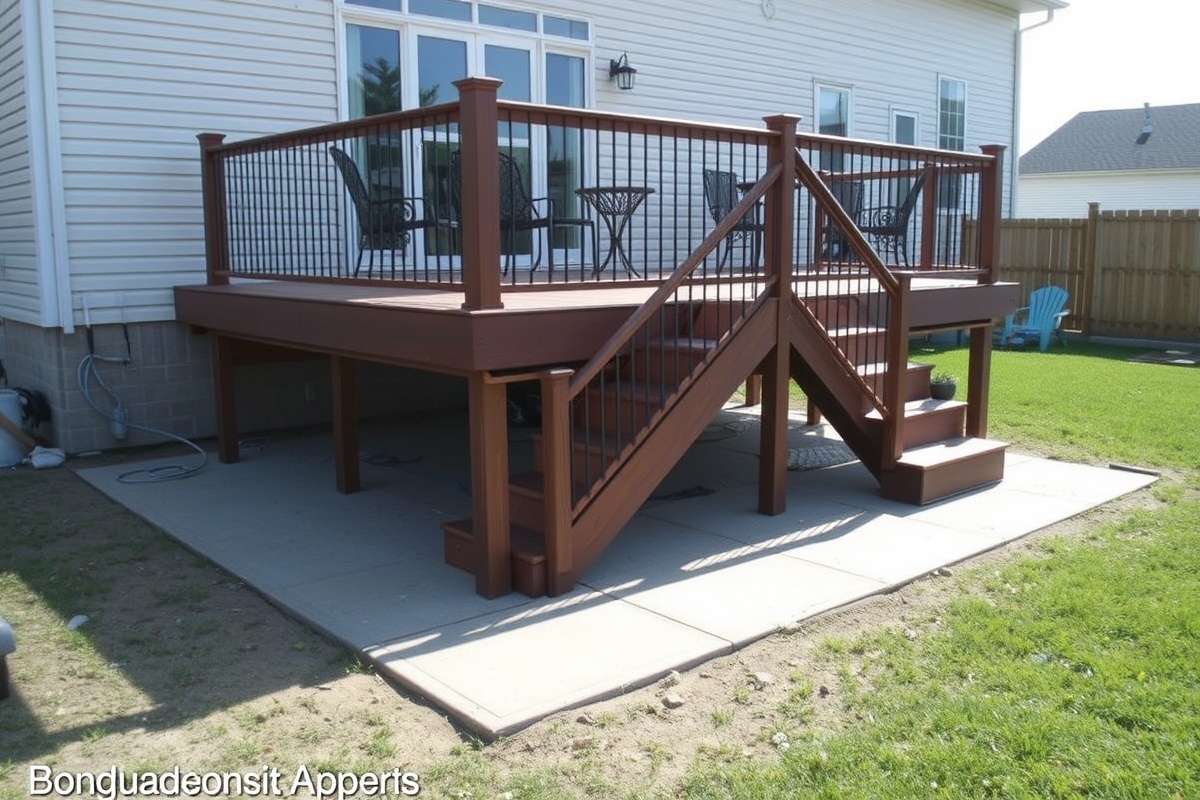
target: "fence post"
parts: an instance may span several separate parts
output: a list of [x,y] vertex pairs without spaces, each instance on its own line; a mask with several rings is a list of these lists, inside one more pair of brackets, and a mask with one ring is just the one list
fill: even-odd
[[498,127],[497,93],[502,81],[484,77],[471,77],[453,82],[459,93],[460,119],[461,207],[460,232],[465,296],[464,309],[475,310],[502,308],[500,288],[500,237]]
[[1001,241],[1000,234],[1003,199],[1003,167],[1005,147],[1001,145],[982,145],[980,150],[992,160],[981,176],[979,251],[980,266],[987,270],[987,274],[980,277],[979,282],[991,284],[997,282],[1000,262]]
[[1092,327],[1092,313],[1095,306],[1095,295],[1097,280],[1096,254],[1099,229],[1100,203],[1089,201],[1087,223],[1084,234],[1083,275],[1083,297],[1079,300],[1083,307],[1079,311],[1081,333],[1086,337],[1091,335]]
[[768,146],[767,167],[779,164],[782,169],[779,179],[766,193],[764,244],[764,272],[770,287],[768,291],[776,306],[776,329],[774,346],[764,362],[764,390],[762,394],[758,511],[772,516],[782,513],[786,507],[787,474],[788,390],[790,378],[790,317],[793,290],[791,281],[794,257],[793,225],[796,188],[796,133],[801,117],[789,115],[774,115],[763,120],[777,136]]
[[224,134],[202,133],[197,135],[201,151],[201,182],[207,285],[225,285],[229,283],[227,256],[227,246],[228,238],[226,229],[223,164],[215,151],[225,140]]

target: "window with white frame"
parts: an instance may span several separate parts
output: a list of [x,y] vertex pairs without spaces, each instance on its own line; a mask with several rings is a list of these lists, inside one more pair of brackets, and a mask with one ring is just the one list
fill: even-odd
[[[818,84],[816,88],[816,104],[815,115],[817,122],[817,133],[826,135],[848,137],[850,132],[850,112],[851,92],[848,87],[842,86]],[[832,148],[822,148],[819,157],[819,168],[828,171],[843,171],[844,150]]]
[[[452,82],[471,75],[485,75],[501,79],[500,99],[580,107],[589,105],[588,74],[593,26],[589,20],[471,0],[339,0],[344,33],[345,113],[350,119],[398,110],[451,102],[458,98]],[[534,136],[528,125],[511,124],[499,131],[509,154],[519,166],[532,196],[554,197],[560,208],[572,209],[579,201],[569,186],[577,185],[584,150],[579,131],[547,129]],[[416,143],[412,175],[424,175],[431,163],[446,165],[457,146],[454,132],[451,141]],[[554,247],[579,247],[577,230],[554,230]],[[508,245],[520,256],[531,252],[528,233]],[[426,248],[447,252],[444,242],[426,242]]]
[[[965,134],[967,91],[966,83],[960,80],[939,76],[938,93],[938,148],[943,149],[960,151],[965,149]],[[944,175],[939,180],[936,189],[938,207],[942,209],[954,209],[958,207],[961,191],[960,175]]]

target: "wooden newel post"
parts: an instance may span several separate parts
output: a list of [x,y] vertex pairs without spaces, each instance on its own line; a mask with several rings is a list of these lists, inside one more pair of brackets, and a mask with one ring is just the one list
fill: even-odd
[[980,149],[993,160],[983,172],[981,182],[980,213],[980,267],[987,270],[987,274],[979,279],[981,283],[995,283],[999,280],[1000,260],[1000,234],[1003,199],[1003,168],[1005,147],[1001,145],[984,145]]
[[208,285],[227,285],[229,281],[226,244],[228,240],[225,224],[224,180],[223,167],[216,150],[223,142],[226,136],[216,133],[202,133],[197,136],[201,150],[201,184],[207,281]]
[[884,379],[883,400],[889,414],[884,436],[883,469],[895,469],[896,461],[902,457],[905,447],[905,407],[909,338],[909,312],[911,297],[912,274],[902,272],[897,274],[899,289],[897,297],[890,310],[886,346],[887,370]]
[[477,310],[501,308],[500,277],[500,237],[498,127],[497,93],[502,81],[493,78],[472,77],[453,82],[460,97],[460,145],[462,202],[460,228],[465,296],[464,310]]
[[[780,177],[766,193],[764,244],[764,270],[777,311],[774,347],[764,361],[760,444],[758,509],[761,514],[778,515],[786,509],[787,476],[788,388],[790,377],[790,315],[792,304],[792,275],[794,256],[793,226],[796,185],[796,133],[801,117],[788,115],[775,115],[763,120],[777,136],[768,146],[767,163],[769,167],[781,166]],[[755,367],[750,364],[747,373]]]

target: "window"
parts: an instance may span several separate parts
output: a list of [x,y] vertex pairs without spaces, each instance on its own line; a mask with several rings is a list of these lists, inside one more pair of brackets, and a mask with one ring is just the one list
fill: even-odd
[[939,79],[938,120],[938,145],[940,149],[965,150],[966,86],[965,82],[944,77]]
[[[346,114],[352,119],[407,108],[422,107],[457,100],[454,81],[469,75],[485,75],[502,80],[499,98],[586,108],[589,96],[590,22],[504,6],[492,0],[340,0],[345,36]],[[456,124],[440,128],[420,128],[385,142],[363,141],[351,153],[363,175],[403,179],[405,195],[425,198],[437,219],[453,219],[449,166],[459,143]],[[563,214],[578,213],[579,198],[573,193],[583,180],[586,150],[582,131],[502,121],[498,132],[504,152],[516,163],[532,197],[552,197]],[[459,257],[447,232],[415,232],[416,248],[430,258]],[[524,231],[507,237],[500,246],[519,266],[532,260],[535,233]],[[584,247],[580,230],[558,228],[547,233],[537,252],[545,253],[545,246],[573,250]]]
[[[817,86],[817,107],[816,112],[817,130],[820,134],[845,137],[849,135],[850,90],[844,87],[828,86]],[[836,172],[843,170],[845,153],[842,149],[822,148],[819,158],[819,169]]]
[[[938,100],[938,148],[961,151],[965,149],[966,91],[966,85],[963,81],[943,77],[939,79]],[[936,185],[937,202],[938,208],[950,210],[958,208],[961,192],[961,176],[953,175],[942,175]]]
[[905,145],[917,145],[919,138],[919,122],[917,114],[914,112],[892,109],[891,139],[893,143]]

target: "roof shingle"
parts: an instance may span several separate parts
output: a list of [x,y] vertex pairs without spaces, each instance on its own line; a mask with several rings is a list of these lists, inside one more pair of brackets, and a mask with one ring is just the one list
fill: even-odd
[[1144,108],[1083,112],[1078,114],[1020,158],[1020,172],[1024,175],[1053,173],[1142,170],[1200,169],[1200,103],[1149,108],[1152,132],[1144,144],[1136,143],[1145,125]]

